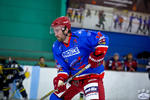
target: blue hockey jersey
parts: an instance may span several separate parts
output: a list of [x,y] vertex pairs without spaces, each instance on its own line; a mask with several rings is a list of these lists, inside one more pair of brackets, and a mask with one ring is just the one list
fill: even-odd
[[[73,75],[75,74],[85,66],[89,63],[88,62],[89,54],[94,51],[96,46],[102,46],[108,48],[108,45],[109,41],[108,37],[103,34],[104,33],[94,31],[84,30],[83,29],[75,32],[71,33],[71,37],[69,39],[69,43],[67,45],[63,43],[56,40],[53,45],[53,55],[56,62],[57,67],[59,70],[58,69],[58,74],[61,73],[69,75],[67,76]],[[102,63],[101,65],[96,68],[90,68],[86,70],[79,75],[77,76],[80,77],[85,75],[94,74],[100,74],[104,72],[104,67]]]

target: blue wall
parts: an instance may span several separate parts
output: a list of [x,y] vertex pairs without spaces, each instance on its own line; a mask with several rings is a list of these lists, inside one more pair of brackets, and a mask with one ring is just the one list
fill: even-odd
[[[114,32],[112,32],[100,31],[102,32],[107,35],[108,35],[108,36],[110,40],[109,48],[107,54],[106,53],[106,58],[112,56],[113,56],[113,54],[117,52],[118,54],[119,52],[120,56],[124,56],[129,53],[131,53],[135,56],[133,57],[136,57],[138,53],[145,51],[149,51],[150,53],[150,37],[146,36],[134,35],[130,34],[126,34]],[[72,28],[72,32],[73,31],[79,30],[79,28]]]

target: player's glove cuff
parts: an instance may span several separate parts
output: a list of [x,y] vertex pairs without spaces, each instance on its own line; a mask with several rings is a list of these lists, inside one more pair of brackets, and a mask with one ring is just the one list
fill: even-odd
[[61,80],[65,82],[68,78],[68,74],[64,73],[59,73],[58,72],[57,77],[60,77],[60,81]]

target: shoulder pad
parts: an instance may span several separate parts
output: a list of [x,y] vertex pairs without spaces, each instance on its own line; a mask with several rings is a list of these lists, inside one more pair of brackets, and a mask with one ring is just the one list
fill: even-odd
[[73,34],[79,37],[86,37],[91,36],[92,33],[93,35],[92,31],[82,29],[74,32],[73,33]]
[[57,40],[53,43],[53,52],[58,54],[59,53],[63,52],[62,51],[62,47],[61,43]]

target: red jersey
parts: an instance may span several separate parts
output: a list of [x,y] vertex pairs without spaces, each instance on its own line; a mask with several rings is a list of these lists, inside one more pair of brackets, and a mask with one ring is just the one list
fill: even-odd
[[137,65],[137,64],[136,60],[130,60],[132,61],[125,60],[124,64],[127,69],[127,71],[133,71],[133,68],[135,72],[136,71]]

